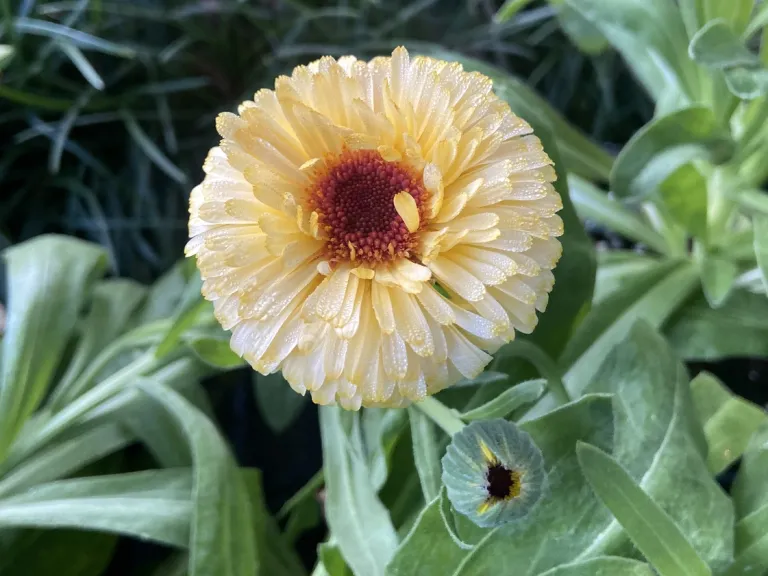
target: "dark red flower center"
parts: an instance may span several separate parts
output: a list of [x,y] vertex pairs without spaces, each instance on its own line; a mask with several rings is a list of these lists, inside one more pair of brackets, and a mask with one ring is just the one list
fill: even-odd
[[428,197],[420,176],[414,169],[402,162],[386,162],[376,150],[357,150],[345,152],[328,163],[309,190],[310,208],[318,213],[320,227],[327,237],[326,247],[330,261],[357,261],[372,263],[410,257],[416,247],[418,231],[410,232],[395,208],[394,195],[404,191],[413,197],[419,212],[419,222],[423,222],[423,207]]

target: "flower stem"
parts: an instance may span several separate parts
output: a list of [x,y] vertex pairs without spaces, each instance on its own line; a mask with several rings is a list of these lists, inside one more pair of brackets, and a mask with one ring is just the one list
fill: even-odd
[[455,413],[455,412],[433,397],[428,397],[414,405],[450,436],[452,436],[457,432],[464,428],[465,424]]

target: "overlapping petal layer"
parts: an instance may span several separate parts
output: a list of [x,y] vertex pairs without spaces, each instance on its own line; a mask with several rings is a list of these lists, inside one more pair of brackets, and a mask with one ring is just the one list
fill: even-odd
[[191,192],[189,256],[195,256],[203,279],[203,295],[214,304],[216,315],[224,328],[232,331],[231,347],[262,374],[281,370],[292,387],[321,404],[336,402],[351,410],[364,406],[398,406],[427,396],[463,378],[480,374],[496,350],[516,334],[532,332],[554,282],[552,271],[560,255],[561,201],[551,183],[556,177],[550,161],[528,125],[493,94],[491,81],[481,74],[464,72],[460,65],[422,57],[412,58],[400,47],[389,57],[363,62],[351,57],[324,58],[276,80],[275,90],[262,90],[238,108],[238,114],[221,113],[216,124],[223,141],[211,151],[204,165],[205,180]]

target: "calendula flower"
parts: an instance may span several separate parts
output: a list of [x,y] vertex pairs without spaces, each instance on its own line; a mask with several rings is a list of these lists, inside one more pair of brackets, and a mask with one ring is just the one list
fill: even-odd
[[443,459],[443,479],[449,499],[456,511],[466,516],[481,527],[490,527],[513,521],[528,514],[542,497],[547,487],[546,473],[542,454],[529,435],[510,422],[502,419],[473,422],[454,435]]
[[556,174],[532,129],[492,93],[492,81],[481,74],[463,72],[461,65],[422,57],[412,58],[400,47],[390,57],[364,62],[351,57],[321,59],[277,79],[274,90],[261,90],[234,113],[223,113],[216,120],[222,143],[211,150],[204,166],[205,180],[191,191],[189,255],[195,255],[203,280],[203,296],[213,302],[217,318],[225,329],[232,330],[231,347],[263,375],[279,370],[298,393],[310,391],[314,402],[356,409],[363,405],[399,406],[425,397],[463,378],[477,377],[500,346],[514,338],[516,329],[528,334],[537,322],[536,312],[545,308],[561,246],[555,237],[562,233],[561,200],[551,184]]

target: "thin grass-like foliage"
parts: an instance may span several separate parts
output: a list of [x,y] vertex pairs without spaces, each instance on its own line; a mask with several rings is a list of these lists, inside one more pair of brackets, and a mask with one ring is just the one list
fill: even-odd
[[14,243],[48,231],[63,232],[98,241],[108,249],[116,273],[147,281],[179,259],[186,234],[186,206],[189,189],[201,176],[201,164],[207,150],[217,142],[213,121],[218,112],[230,109],[295,66],[323,55],[353,54],[365,58],[384,53],[401,43],[415,52],[434,44],[484,59],[524,77],[583,128],[602,140],[621,141],[628,135],[615,132],[617,126],[637,125],[648,111],[643,97],[626,89],[626,73],[617,58],[607,54],[593,60],[569,49],[547,4],[536,5],[504,24],[493,23],[496,3],[482,0],[340,0],[334,3],[306,0],[145,0],[137,2],[125,0],[1,1],[4,25],[0,41],[13,51],[0,76],[0,233]]

